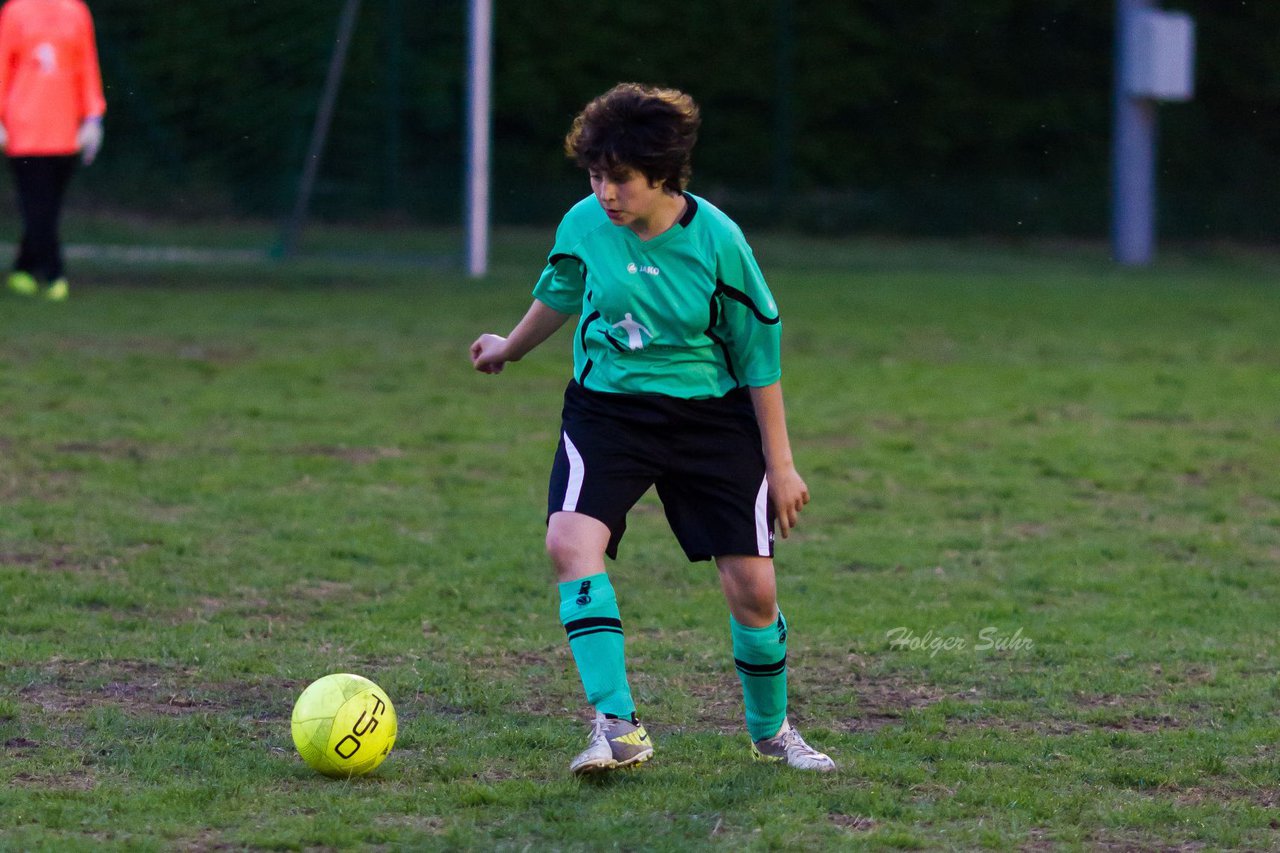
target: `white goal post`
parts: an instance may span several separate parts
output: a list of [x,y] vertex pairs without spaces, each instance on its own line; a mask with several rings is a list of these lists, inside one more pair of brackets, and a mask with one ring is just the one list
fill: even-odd
[[[482,277],[487,273],[490,211],[490,161],[493,11],[492,0],[470,0],[468,18],[467,119],[464,194],[465,265],[470,278]],[[291,214],[284,224],[277,253],[287,257],[294,253],[307,213],[328,135],[349,49],[359,14],[360,0],[346,0],[342,10],[321,102],[312,132]]]
[[470,0],[467,103],[467,144],[465,194],[466,265],[469,277],[477,278],[487,273],[489,230],[492,39],[493,0]]

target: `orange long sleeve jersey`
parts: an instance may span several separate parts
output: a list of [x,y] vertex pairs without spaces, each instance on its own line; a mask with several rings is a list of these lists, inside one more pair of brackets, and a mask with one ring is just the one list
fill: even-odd
[[106,109],[91,15],[83,0],[8,0],[0,10],[0,121],[10,136],[6,152],[9,156],[46,156],[74,154],[78,149],[77,132],[85,118],[102,116]]

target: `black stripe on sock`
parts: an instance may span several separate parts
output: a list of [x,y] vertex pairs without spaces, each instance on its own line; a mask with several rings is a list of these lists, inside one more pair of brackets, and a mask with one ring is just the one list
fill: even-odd
[[572,633],[580,629],[604,626],[621,630],[622,626],[621,620],[617,618],[605,617],[587,617],[566,622],[564,626],[567,633]]
[[736,668],[745,675],[754,676],[775,676],[784,672],[786,668],[786,655],[782,659],[776,662],[763,664],[754,664],[748,663],[736,658],[734,660]]
[[614,633],[620,636],[624,636],[622,631],[619,629],[604,627],[591,629],[569,634],[567,639],[571,640],[580,638],[589,635],[603,632]]

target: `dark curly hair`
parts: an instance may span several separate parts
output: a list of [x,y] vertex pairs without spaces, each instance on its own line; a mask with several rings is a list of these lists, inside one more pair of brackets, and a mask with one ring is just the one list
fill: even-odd
[[700,124],[699,108],[690,96],[678,90],[627,83],[620,83],[588,104],[575,119],[565,139],[565,153],[583,169],[599,169],[616,179],[624,179],[634,171],[640,172],[653,184],[661,184],[669,192],[679,192],[686,187],[692,172],[691,157]]

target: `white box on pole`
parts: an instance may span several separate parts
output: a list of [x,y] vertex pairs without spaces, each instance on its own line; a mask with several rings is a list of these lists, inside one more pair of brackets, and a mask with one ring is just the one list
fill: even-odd
[[1179,12],[1152,10],[1140,11],[1129,34],[1127,71],[1125,85],[1126,93],[1132,97],[1166,101],[1186,101],[1191,99],[1194,91],[1194,66],[1195,32],[1194,23],[1189,15]]

